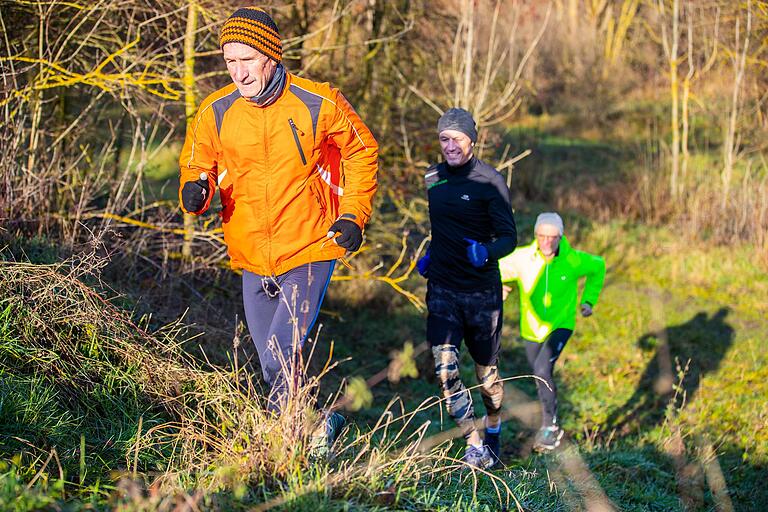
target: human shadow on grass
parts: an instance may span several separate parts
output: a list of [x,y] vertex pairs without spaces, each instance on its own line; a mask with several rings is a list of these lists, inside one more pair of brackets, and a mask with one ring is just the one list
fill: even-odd
[[710,316],[705,312],[700,312],[684,323],[667,327],[658,331],[646,333],[638,339],[637,346],[645,351],[656,351],[648,363],[632,396],[620,407],[611,414],[605,425],[623,435],[638,429],[646,429],[661,422],[670,406],[678,408],[694,400],[702,379],[706,374],[716,372],[734,340],[734,329],[726,320],[731,308],[723,307]]
[[[761,483],[766,467],[764,462],[742,460],[743,447],[732,445],[719,449],[716,457],[703,460],[691,456],[687,460],[688,475],[679,474],[679,466],[671,455],[649,444],[638,444],[634,439],[626,438],[607,447],[597,446],[578,452],[583,459],[584,466],[595,479],[611,503],[618,509],[626,511],[660,511],[727,510],[762,511],[768,495],[766,488]],[[572,450],[530,459],[528,471],[537,470],[545,472],[561,493],[564,504],[571,509],[589,509],[588,498],[592,490],[568,461],[576,453]],[[724,469],[724,479],[713,478],[714,474]]]
[[[710,481],[700,477],[706,470],[697,468],[696,479],[676,478],[678,469],[671,455],[648,445],[636,446],[633,437],[627,436],[608,446],[595,446],[580,452],[585,464],[611,501],[623,510],[684,510],[683,501],[714,509],[718,502]],[[691,361],[683,385],[689,400],[695,397],[701,378],[707,373],[716,371],[733,341],[735,330],[725,321],[730,310],[723,308],[713,314],[699,313],[684,323],[641,336],[640,346],[657,349],[645,372],[633,401],[627,403],[627,412],[636,410],[646,422],[663,418],[663,405],[655,418],[653,382],[659,375],[660,358],[670,357],[673,370],[675,357]],[[423,315],[414,311],[391,310],[382,315],[383,308],[351,307],[337,298],[327,303],[333,310],[344,312],[344,321],[332,321],[322,336],[341,340],[334,355],[353,359],[340,368],[340,375],[348,375],[350,366],[353,374],[366,377],[387,364],[389,351],[408,339],[418,340],[423,334]],[[523,378],[506,383],[505,409],[516,412],[504,423],[501,471],[516,471],[523,467],[525,475],[546,475],[534,482],[552,481],[581,504],[585,502],[584,489],[573,485],[580,475],[570,473],[559,452],[548,456],[529,457],[532,435],[538,425],[538,409],[535,380]],[[373,387],[373,406],[354,413],[345,412],[349,421],[365,428],[365,423],[374,424],[382,406],[396,393],[404,399],[406,410],[412,410],[423,399],[438,392],[433,379],[430,353],[420,355],[420,377],[395,385],[386,381]],[[761,461],[742,461],[743,447],[727,446],[718,451],[719,466],[730,469],[724,474],[727,493],[737,509],[750,510],[750,504],[765,502],[765,491],[758,483],[765,466]],[[520,321],[514,313],[506,316],[500,363],[502,377],[518,377],[531,373],[516,327]],[[523,499],[523,506],[532,510],[553,509],[557,506],[567,506],[569,501],[542,490]],[[559,388],[559,405],[564,417],[570,416],[577,405],[571,402],[567,387],[559,378],[567,369],[554,372]],[[437,409],[433,408],[421,413],[413,425],[420,425],[427,419],[439,424]],[[528,421],[518,418],[521,407],[531,410],[534,416]],[[468,371],[471,365],[468,356],[463,354],[463,369]],[[667,349],[658,348],[662,339],[667,345]],[[691,457],[688,463],[701,464]],[[475,410],[482,416],[482,405]]]

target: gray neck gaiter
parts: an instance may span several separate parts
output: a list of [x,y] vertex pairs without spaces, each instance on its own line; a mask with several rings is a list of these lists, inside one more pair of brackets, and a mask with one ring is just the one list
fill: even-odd
[[276,101],[280,96],[284,88],[286,80],[286,72],[284,67],[281,63],[278,64],[272,77],[269,83],[263,92],[257,96],[250,98],[250,100],[260,107],[265,107],[270,105]]

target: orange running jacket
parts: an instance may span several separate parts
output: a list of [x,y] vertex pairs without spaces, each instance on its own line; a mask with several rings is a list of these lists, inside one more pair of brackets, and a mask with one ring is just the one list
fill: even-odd
[[288,73],[284,90],[279,98],[268,107],[260,107],[240,95],[233,83],[207,96],[189,126],[180,159],[181,176],[179,194],[186,182],[198,180],[201,172],[207,172],[210,192],[206,204],[200,211],[187,213],[200,214],[207,210],[214,192],[218,188],[222,205],[221,217],[232,268],[239,268],[263,275],[278,275],[308,262],[335,259],[344,255],[345,250],[326,238],[329,227],[341,216],[353,220],[362,230],[370,217],[373,196],[377,187],[378,146],[372,134],[340,92],[326,83],[317,83]]

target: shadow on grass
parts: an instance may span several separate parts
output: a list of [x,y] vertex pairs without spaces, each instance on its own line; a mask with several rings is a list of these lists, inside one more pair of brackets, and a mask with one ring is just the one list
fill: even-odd
[[[656,332],[649,332],[640,337],[637,342],[639,348],[646,351],[654,350],[654,355],[647,365],[632,396],[620,407],[612,413],[606,423],[607,429],[615,429],[621,434],[627,434],[634,430],[640,431],[649,429],[663,421],[668,407],[680,408],[695,400],[702,379],[705,375],[716,371],[734,340],[734,328],[725,321],[730,311],[729,307],[723,307],[709,317],[705,311],[697,313],[685,323],[668,326]],[[675,384],[681,377],[683,382],[679,386]]]
[[[586,465],[610,501],[620,510],[633,511],[729,510],[762,511],[768,497],[765,487],[757,484],[768,469],[761,461],[746,465],[741,459],[742,449],[734,446],[721,448],[716,458],[705,460],[692,456],[688,458],[687,475],[681,475],[673,457],[648,445],[640,445],[628,440],[615,445],[580,451]],[[569,509],[582,509],[576,501],[586,494],[582,478],[568,463],[566,454],[537,457],[533,462],[534,466],[547,470],[558,491],[565,491],[562,498],[570,505]],[[719,481],[724,473],[725,482]]]

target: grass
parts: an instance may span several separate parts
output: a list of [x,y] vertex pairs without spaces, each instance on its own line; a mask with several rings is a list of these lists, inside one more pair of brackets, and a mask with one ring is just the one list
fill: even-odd
[[[565,217],[575,246],[605,255],[609,269],[608,281],[594,317],[580,321],[557,367],[562,420],[571,440],[568,448],[554,456],[536,456],[529,451],[535,419],[525,415],[536,391],[530,378],[507,382],[505,407],[510,416],[503,429],[505,467],[493,471],[494,478],[455,470],[462,443],[439,443],[425,455],[414,450],[414,440],[432,442],[451,427],[437,407],[417,408],[437,391],[427,351],[419,352],[424,334],[424,316],[384,284],[365,282],[333,283],[324,310],[316,360],[324,362],[332,340],[338,367],[322,377],[322,398],[338,390],[346,378],[358,377],[371,391],[370,406],[346,413],[354,422],[338,446],[339,457],[330,465],[309,462],[302,448],[308,441],[290,425],[315,421],[300,408],[281,421],[265,416],[258,388],[243,371],[234,372],[230,341],[222,341],[219,328],[190,343],[191,331],[184,326],[136,316],[118,305],[138,302],[105,288],[92,264],[74,260],[56,265],[55,250],[39,238],[24,253],[43,264],[3,262],[0,318],[0,509],[27,510],[61,507],[69,509],[171,510],[178,500],[189,500],[201,509],[249,510],[265,504],[289,510],[498,510],[500,502],[516,508],[513,496],[527,510],[580,510],[603,499],[623,510],[714,510],[722,504],[723,481],[735,510],[756,510],[768,500],[763,485],[768,447],[766,397],[768,362],[761,347],[765,334],[765,280],[749,245],[721,248],[696,245],[670,231],[617,223],[593,224],[574,214]],[[507,301],[500,371],[505,378],[529,373],[518,339],[515,296]],[[661,340],[666,337],[672,356],[688,367],[674,397],[656,396],[651,388]],[[370,379],[387,368],[408,342],[414,347],[419,378]],[[217,281],[212,289],[221,301],[237,301],[237,283]],[[187,353],[199,346],[229,363],[218,369]],[[530,237],[533,214],[517,212],[523,241]],[[466,354],[462,371],[467,382],[474,382],[473,370]],[[406,286],[422,295],[424,282],[415,275]],[[409,412],[407,426],[396,417]],[[390,418],[389,428],[382,428],[382,418]]]
[[[577,216],[567,216],[576,247],[605,255],[609,268],[608,282],[593,319],[579,319],[575,334],[559,362],[557,373],[563,423],[590,469],[614,504],[625,510],[681,510],[676,462],[669,445],[678,429],[682,433],[684,458],[703,476],[717,461],[737,510],[751,510],[768,499],[756,476],[765,471],[768,434],[765,430],[768,408],[762,399],[768,392],[768,362],[760,343],[766,334],[764,271],[756,263],[754,246],[712,247],[699,246],[669,230],[621,224],[589,224]],[[344,313],[345,323],[333,323],[326,336],[354,341],[365,337],[365,356],[354,343],[340,346],[341,354],[352,358],[351,374],[365,376],[387,362],[386,354],[406,342],[423,340],[424,317],[396,304],[353,312],[342,297],[348,293],[339,285],[331,290],[330,303]],[[525,467],[542,477],[558,464],[530,455],[531,427],[518,419],[506,422],[503,432],[510,467]],[[382,384],[373,389],[373,407],[356,418],[369,421],[378,414],[377,405],[396,392],[410,405],[438,390],[430,380],[429,358],[424,355],[419,362],[420,378],[416,381]],[[676,400],[655,396],[650,384],[656,372],[660,336],[667,336],[672,358],[688,368],[679,384]],[[507,299],[501,366],[503,376],[529,373],[518,338],[517,302],[514,296]],[[535,396],[535,385],[526,379],[507,383],[508,408],[514,410]],[[716,502],[709,481],[716,477],[700,477],[693,485],[696,505],[703,509],[714,509]],[[567,504],[570,493],[579,494],[570,484],[563,484],[561,507],[581,509],[584,501]],[[533,216],[518,211],[523,240],[529,238]],[[471,365],[466,354],[462,374],[468,383],[474,381]],[[621,416],[633,411],[631,421],[619,425]],[[534,501],[541,510],[555,505]],[[436,419],[432,410],[422,417]],[[415,277],[413,287],[424,287]],[[441,430],[436,423],[431,433]]]
[[[19,510],[35,510],[48,503],[77,510],[91,507],[130,510],[169,510],[179,498],[208,509],[246,509],[260,503],[300,510],[323,508],[344,510],[351,501],[364,509],[379,510],[390,504],[442,509],[456,500],[430,493],[436,483],[453,492],[466,486],[453,472],[458,463],[445,455],[451,446],[442,444],[426,451],[418,450],[424,429],[405,427],[409,419],[394,401],[375,427],[351,430],[332,465],[310,461],[306,448],[317,417],[306,388],[286,408],[281,418],[271,417],[263,408],[263,397],[243,369],[203,369],[180,349],[184,334],[177,324],[149,331],[107,300],[110,292],[98,285],[98,276],[91,270],[97,262],[89,259],[52,265],[0,261],[4,315],[0,316],[0,380],[3,386],[2,437],[4,500],[16,503]],[[509,495],[501,478],[479,479],[474,491],[463,492],[458,509],[474,509],[478,499],[497,500]]]

